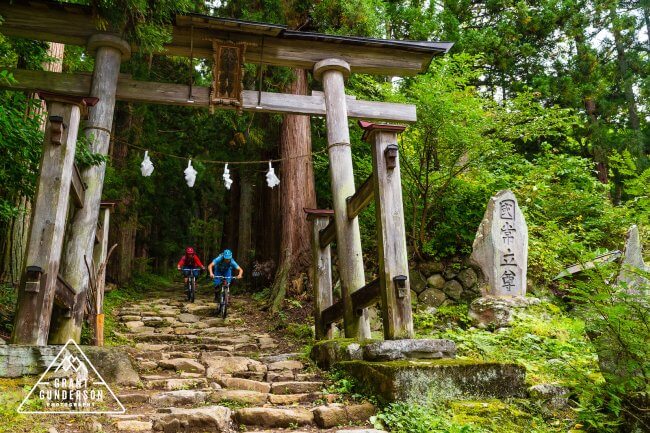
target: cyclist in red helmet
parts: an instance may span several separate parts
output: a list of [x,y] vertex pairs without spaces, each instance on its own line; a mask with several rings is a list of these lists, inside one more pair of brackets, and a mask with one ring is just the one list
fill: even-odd
[[[206,270],[204,266],[197,255],[195,253],[193,247],[187,247],[184,254],[181,258],[177,265],[177,270],[185,269],[190,268],[188,269],[201,268],[202,270]],[[188,282],[189,270],[186,274],[184,271],[184,283],[185,291],[188,292]]]

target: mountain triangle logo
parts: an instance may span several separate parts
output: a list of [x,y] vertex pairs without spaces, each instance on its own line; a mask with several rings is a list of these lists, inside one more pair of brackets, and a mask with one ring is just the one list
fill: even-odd
[[125,412],[125,408],[78,345],[71,338],[63,347],[19,406],[17,412],[23,414],[48,414],[52,413],[67,414],[121,414]]

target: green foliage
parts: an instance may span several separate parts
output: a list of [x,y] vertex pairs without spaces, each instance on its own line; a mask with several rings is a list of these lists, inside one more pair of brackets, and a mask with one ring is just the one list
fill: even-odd
[[[648,305],[649,280],[633,289],[622,283],[615,285],[608,283],[611,268],[601,268],[587,276],[586,280],[577,283],[571,293],[572,300],[577,303],[577,312],[585,320],[587,333],[598,354],[599,365],[605,381],[597,387],[585,385],[584,389],[590,392],[581,399],[580,417],[596,431],[614,431],[612,427],[626,418],[629,430],[633,431],[632,425],[647,429],[650,418],[645,414],[650,408],[650,335],[647,330],[650,319],[650,309]],[[646,278],[650,277],[650,273],[639,271]]]
[[474,427],[470,424],[460,425],[455,423],[449,419],[449,415],[442,412],[437,407],[408,402],[391,403],[391,404],[371,419],[375,428],[386,430],[397,433],[478,433],[482,431]]
[[[25,116],[25,113],[36,108],[37,101],[27,99],[24,94],[9,92],[0,92],[0,147],[3,156],[0,162],[0,222],[6,223],[18,214],[17,199],[23,196],[30,197],[34,194],[38,170],[42,150],[42,133],[39,129],[39,117]],[[0,74],[0,81],[13,82],[13,76],[3,70]]]

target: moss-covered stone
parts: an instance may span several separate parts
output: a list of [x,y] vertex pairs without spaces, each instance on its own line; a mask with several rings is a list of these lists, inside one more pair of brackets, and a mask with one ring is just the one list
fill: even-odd
[[440,360],[406,360],[385,362],[349,361],[338,362],[337,366],[355,379],[366,393],[377,395],[384,402],[404,400],[429,401],[433,399],[440,401],[473,398],[500,398],[525,396],[525,368],[519,365],[510,363],[485,362],[468,360],[442,359]]
[[358,360],[362,359],[362,346],[379,341],[370,339],[360,342],[355,339],[349,338],[336,338],[338,339],[325,340],[317,342],[312,348],[310,352],[310,357],[320,368],[329,369],[339,362],[344,361]]

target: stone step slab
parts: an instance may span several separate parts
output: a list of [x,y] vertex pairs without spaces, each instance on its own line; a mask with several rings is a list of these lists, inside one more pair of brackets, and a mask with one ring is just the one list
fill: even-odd
[[270,363],[267,365],[269,371],[290,370],[303,370],[304,366],[301,361],[293,360],[281,360],[283,361],[278,361]]
[[271,392],[274,394],[295,394],[315,392],[320,390],[323,386],[323,382],[309,382],[289,381],[287,382],[275,382],[271,384]]
[[237,423],[245,425],[250,425],[274,428],[284,428],[296,426],[306,426],[314,424],[314,415],[310,410],[299,408],[292,409],[270,408],[261,408],[245,408],[239,409],[234,413],[234,418]]
[[158,362],[158,366],[163,369],[170,369],[180,371],[195,373],[205,373],[205,367],[199,362],[193,359],[187,358],[173,358],[175,359],[162,360]]
[[228,389],[214,390],[210,395],[210,400],[214,403],[234,402],[239,404],[255,406],[260,406],[264,405],[268,402],[269,394],[255,391]]
[[162,416],[153,422],[153,427],[156,432],[173,433],[206,432],[227,433],[232,431],[231,424],[232,411],[228,408],[223,406],[207,406],[199,408],[187,409],[173,407],[158,410]]
[[232,377],[224,377],[216,381],[225,388],[239,389],[243,390],[256,391],[262,393],[269,393],[271,389],[271,385],[269,383],[240,378]]
[[362,422],[367,422],[370,417],[374,415],[376,411],[375,406],[370,403],[362,403],[364,404],[349,405],[335,404],[317,407],[313,409],[314,419],[317,425],[321,428],[326,429],[342,425],[352,424]]
[[322,397],[322,394],[314,392],[316,393],[287,394],[269,394],[269,403],[279,406],[287,406],[306,403],[311,403],[317,400]]
[[150,400],[149,400],[152,405],[157,407],[191,405],[199,405],[205,403],[208,399],[209,393],[201,391],[191,390],[178,390],[174,391],[169,391],[151,395]]
[[149,421],[126,420],[124,421],[119,421],[115,424],[118,431],[129,432],[150,432],[153,426],[151,422]]
[[147,389],[170,390],[168,391],[176,390],[199,389],[204,389],[208,387],[208,381],[204,378],[173,378],[171,379],[160,379],[147,381],[145,385]]

